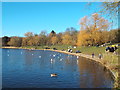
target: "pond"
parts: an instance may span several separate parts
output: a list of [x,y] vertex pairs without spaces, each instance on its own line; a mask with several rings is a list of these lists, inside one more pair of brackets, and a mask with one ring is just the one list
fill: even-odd
[[[112,88],[114,83],[110,76],[101,66],[97,64],[92,61],[82,57],[77,58],[79,57],[72,55],[51,51],[45,50],[33,50],[15,49],[2,49],[2,87],[5,88]],[[52,72],[53,73],[55,73],[58,75],[55,77],[51,77]]]

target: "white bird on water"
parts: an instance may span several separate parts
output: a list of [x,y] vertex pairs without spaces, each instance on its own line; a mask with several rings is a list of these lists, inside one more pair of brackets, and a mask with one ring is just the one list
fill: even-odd
[[55,57],[57,55],[55,54],[52,56]]
[[8,55],[9,57],[9,54]]
[[32,55],[33,55],[33,54],[32,53]]
[[53,62],[53,59],[51,59],[51,62]]
[[62,61],[62,59],[59,60]]
[[38,57],[41,58],[41,56]]
[[79,58],[79,56],[76,57]]

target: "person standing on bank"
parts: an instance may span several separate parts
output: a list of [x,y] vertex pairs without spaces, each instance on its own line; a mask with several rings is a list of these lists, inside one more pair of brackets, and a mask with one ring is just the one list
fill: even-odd
[[92,53],[92,58],[94,58],[94,53]]
[[102,59],[102,54],[99,54],[99,59]]

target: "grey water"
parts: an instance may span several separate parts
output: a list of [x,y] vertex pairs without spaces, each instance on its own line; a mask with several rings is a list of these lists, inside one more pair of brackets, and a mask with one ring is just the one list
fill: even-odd
[[[92,61],[82,57],[77,58],[76,56],[52,51],[44,50],[34,50],[14,49],[2,49],[2,87],[5,88],[112,88],[114,82],[110,76],[107,71],[104,70],[101,66],[97,64]],[[50,76],[52,73],[56,73],[57,75],[56,77],[52,77]]]

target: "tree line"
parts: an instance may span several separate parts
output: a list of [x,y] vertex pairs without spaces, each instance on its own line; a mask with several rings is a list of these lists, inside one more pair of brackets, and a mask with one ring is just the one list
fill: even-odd
[[42,30],[39,34],[35,34],[32,32],[27,32],[23,35],[26,37],[20,37],[16,36],[10,37],[6,36],[2,37],[2,46],[13,46],[17,47],[26,46],[39,46],[48,45],[46,46],[53,45],[62,45],[62,44],[66,45],[70,45],[75,46],[73,45],[80,46],[87,46],[89,45],[94,46],[99,44],[99,45],[110,42],[115,43],[116,43],[120,42],[119,37],[120,39],[120,29],[118,29],[110,30],[111,23],[103,17],[98,14],[99,13],[95,13],[90,16],[86,16],[82,18],[81,19],[79,25],[80,23],[80,31],[77,30],[73,27],[67,28],[65,32],[57,33],[53,30],[52,29],[51,33],[47,34],[47,32],[43,31]]

